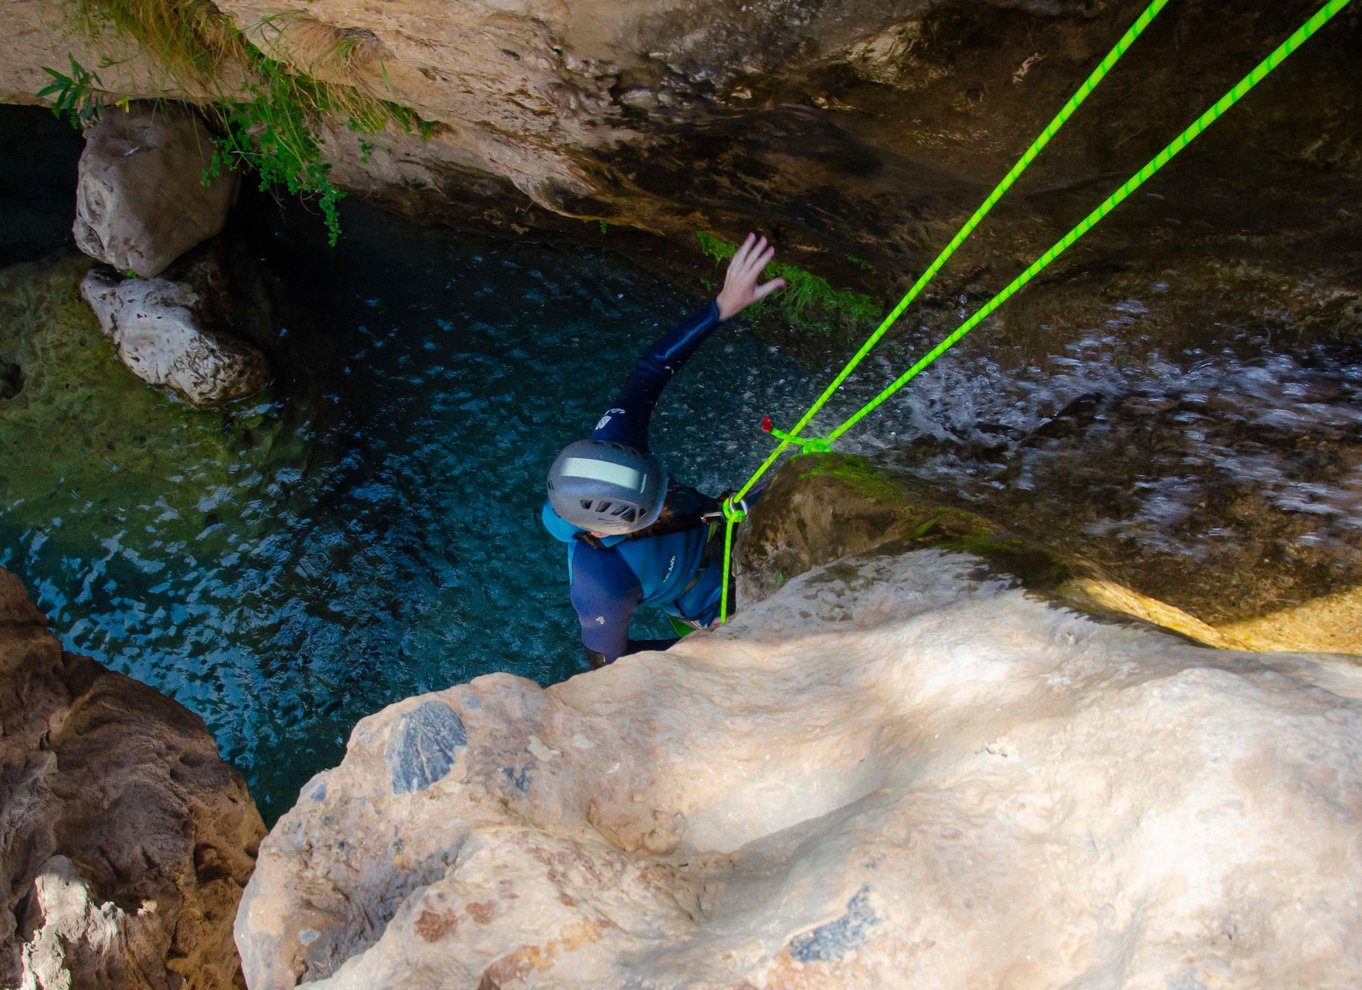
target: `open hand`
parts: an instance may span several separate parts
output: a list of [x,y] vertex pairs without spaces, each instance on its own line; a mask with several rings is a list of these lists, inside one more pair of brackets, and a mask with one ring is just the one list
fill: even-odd
[[757,281],[775,254],[775,247],[769,246],[765,236],[758,239],[755,234],[749,234],[732,259],[727,270],[724,286],[716,299],[721,320],[730,319],[751,304],[760,300],[786,284],[784,278],[777,278],[758,286]]

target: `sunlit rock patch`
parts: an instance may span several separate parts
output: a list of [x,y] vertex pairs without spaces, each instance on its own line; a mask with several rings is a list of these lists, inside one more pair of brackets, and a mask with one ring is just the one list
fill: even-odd
[[237,920],[237,938],[250,986],[753,987],[1353,986],[1362,976],[1361,864],[1355,839],[1362,820],[1362,670],[1341,656],[1234,653],[1197,646],[1147,627],[1088,617],[1037,599],[975,555],[885,549],[801,575],[720,631],[693,635],[665,654],[642,654],[545,690],[504,673],[399,703],[358,724],[341,767],[317,776],[267,839]]

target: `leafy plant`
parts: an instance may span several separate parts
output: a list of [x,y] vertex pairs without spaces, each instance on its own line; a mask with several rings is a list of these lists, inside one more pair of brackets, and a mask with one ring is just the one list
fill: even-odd
[[[767,269],[767,276],[784,278],[787,286],[767,299],[774,299],[788,322],[827,332],[831,330],[829,317],[835,312],[858,322],[877,322],[881,316],[879,304],[869,296],[849,290],[834,289],[825,279],[796,266],[782,262],[772,262]],[[736,253],[737,245],[704,231],[696,233],[703,253],[719,264],[726,262]],[[823,310],[821,317],[817,310]]]
[[320,141],[305,108],[294,91],[297,81],[281,74],[272,74],[262,78],[249,99],[220,107],[219,122],[221,133],[217,138],[211,162],[204,175],[205,183],[211,182],[225,169],[251,168],[257,173],[260,190],[282,187],[291,195],[310,196],[315,200],[328,232],[328,243],[334,246],[340,234],[339,201],[345,194],[329,180],[330,164],[323,160]]
[[99,76],[76,61],[73,55],[68,53],[71,72],[70,76],[49,67],[43,67],[43,71],[53,78],[53,82],[37,92],[37,97],[51,97],[53,114],[59,117],[67,116],[74,127],[81,129],[89,123],[99,119],[102,114],[105,94]]
[[[336,88],[294,71],[248,44],[245,50],[253,76],[245,92],[246,98],[220,102],[213,107],[219,128],[212,161],[204,176],[209,182],[225,169],[252,169],[257,173],[260,189],[283,188],[291,195],[312,197],[328,230],[328,242],[334,246],[340,234],[339,202],[345,195],[329,178],[331,165],[323,159],[320,124],[329,115],[346,116],[348,129],[364,134],[378,133],[389,120],[380,101],[339,97]],[[374,146],[358,137],[361,161],[367,161]]]
[[[324,159],[321,131],[324,120],[338,118],[357,134],[378,134],[391,122],[428,140],[435,128],[409,108],[375,96],[361,86],[322,80],[314,73],[346,74],[358,58],[363,34],[338,32],[297,12],[274,15],[251,27],[256,36],[279,38],[288,26],[305,27],[310,53],[306,72],[268,55],[209,0],[69,0],[79,26],[96,41],[110,29],[135,41],[168,76],[163,88],[206,93],[210,99],[203,108],[217,125],[214,155],[203,177],[206,185],[227,169],[254,169],[262,189],[281,188],[316,202],[334,246],[341,230],[337,204],[345,194],[329,180],[330,165]],[[97,76],[72,61],[72,76],[46,69],[55,81],[38,95],[54,95],[54,111],[69,114],[78,127],[98,118],[103,92]],[[223,67],[243,68],[245,77],[238,89],[222,90]],[[374,146],[359,136],[360,158],[366,162]]]

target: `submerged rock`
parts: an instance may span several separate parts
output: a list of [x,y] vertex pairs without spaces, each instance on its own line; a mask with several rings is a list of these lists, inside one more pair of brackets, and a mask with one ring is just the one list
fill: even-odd
[[[357,725],[342,765],[317,777],[265,841],[237,920],[237,941],[251,988],[488,987],[772,987],[1355,986],[1362,977],[1361,863],[1355,845],[1362,818],[1362,668],[1338,656],[1246,654],[1201,647],[1149,627],[1091,618],[1036,598],[980,556],[900,544],[806,572],[717,631],[690,635],[666,654],[644,653],[547,689],[502,673],[396,704]],[[414,746],[426,755],[418,787],[405,769]]]
[[206,318],[207,310],[219,308],[193,284],[162,277],[147,279],[124,279],[95,268],[81,281],[80,292],[95,313],[105,334],[114,342],[121,360],[134,374],[150,384],[169,386],[194,406],[211,406],[250,396],[262,388],[270,376],[266,359],[257,348],[227,333],[209,328]]
[[14,987],[116,987],[120,990],[233,987],[241,979],[231,940],[231,920],[265,828],[239,774],[224,763],[201,720],[174,701],[87,658],[65,653],[13,574],[0,569],[0,793],[4,794],[0,871],[7,895],[5,924],[0,924],[0,984]]
[[205,171],[212,163],[213,137],[197,114],[185,107],[162,102],[105,114],[91,129],[80,161],[76,217],[73,232],[79,249],[116,269],[145,278],[156,276],[187,251],[221,231],[236,195],[237,176],[231,172],[204,183]]
[[[308,452],[305,443],[286,428],[265,393],[257,404],[238,404],[221,411],[200,410],[132,380],[77,289],[95,262],[75,253],[61,259],[0,270],[0,359],[13,367],[14,395],[0,400],[5,429],[0,431],[0,489],[5,495],[5,519],[12,534],[39,533],[49,560],[86,558],[92,533],[113,536],[122,527],[153,519],[157,537],[173,548],[189,546],[206,555],[228,553],[205,528],[215,506],[203,501],[228,497],[245,502],[257,497],[259,477],[302,464]],[[161,507],[152,515],[138,515],[138,508],[154,502]],[[274,506],[276,494],[264,496]]]

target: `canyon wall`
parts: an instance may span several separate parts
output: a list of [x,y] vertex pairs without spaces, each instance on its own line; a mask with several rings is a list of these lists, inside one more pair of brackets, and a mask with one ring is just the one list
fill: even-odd
[[7,900],[0,921],[0,985],[26,988],[117,987],[121,990],[224,990],[241,984],[240,966],[232,941],[231,923],[265,829],[240,775],[223,762],[201,719],[158,691],[64,650],[13,574],[0,568],[0,845],[0,871]]
[[[281,66],[410,108],[428,125],[357,137],[339,118],[323,129],[337,182],[424,219],[519,231],[542,226],[593,238],[629,228],[663,233],[700,268],[692,233],[705,228],[734,239],[753,226],[773,233],[788,259],[887,303],[897,298],[1143,7],[1143,3],[971,2],[768,0],[736,6],[719,0],[574,4],[553,0],[451,5],[411,0],[374,5],[350,0],[317,0],[302,11],[265,0],[202,0],[192,9],[228,20]],[[1078,327],[1100,326],[1122,300],[1145,302],[1133,329],[1164,345],[1194,342],[1265,324],[1280,336],[1311,340],[1356,335],[1362,286],[1351,221],[1338,207],[1362,194],[1362,141],[1355,127],[1362,42],[1358,11],[1346,10],[1269,81],[996,320],[995,331],[1030,349],[1052,351]],[[963,300],[986,299],[1193,119],[1317,7],[1303,0],[1255,8],[1220,1],[1165,10],[925,299],[920,323],[949,322]],[[70,55],[100,72],[107,95],[231,99],[242,87],[243,66],[223,60],[207,80],[178,77],[144,44],[96,17],[94,38],[77,31],[59,0],[26,0],[0,11],[14,50],[0,73],[0,100],[28,103]]]

